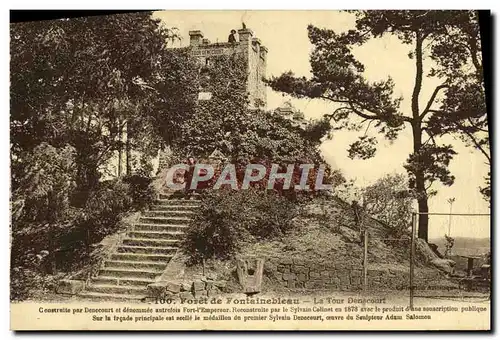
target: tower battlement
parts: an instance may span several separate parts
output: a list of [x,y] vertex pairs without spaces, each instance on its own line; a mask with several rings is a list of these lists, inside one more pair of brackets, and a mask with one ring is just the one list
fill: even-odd
[[221,42],[211,43],[209,39],[206,39],[201,31],[195,30],[189,32],[190,40],[191,55],[197,59],[202,65],[209,65],[211,57],[226,55],[231,55],[235,53],[243,55],[245,58],[248,77],[247,82],[247,90],[249,95],[250,107],[265,106],[267,102],[265,85],[263,80],[266,75],[267,54],[268,50],[257,37],[254,37],[251,29],[246,28],[237,30],[237,39],[233,42]]

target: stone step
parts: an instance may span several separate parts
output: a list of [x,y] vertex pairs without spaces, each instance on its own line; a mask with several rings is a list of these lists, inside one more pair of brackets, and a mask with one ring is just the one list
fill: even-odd
[[122,245],[117,248],[119,253],[123,253],[144,254],[175,254],[178,248],[176,247],[167,246],[163,247],[157,246],[142,246],[126,245]]
[[132,231],[185,231],[189,226],[186,224],[166,224],[158,225],[160,224],[155,224],[137,223],[139,224],[135,224]]
[[145,296],[147,295],[147,290],[146,286],[139,287],[135,286],[123,286],[119,285],[101,284],[96,284],[94,283],[86,287],[86,292],[109,293],[113,294]]
[[159,275],[161,275],[163,271],[162,270],[146,269],[124,268],[119,268],[107,267],[99,271],[99,276],[121,278],[119,277],[126,278],[149,279],[153,279]]
[[168,263],[171,259],[173,256],[173,254],[169,255],[159,254],[151,254],[131,253],[115,253],[111,255],[111,260],[132,261],[140,261],[159,262]]
[[147,295],[139,295],[123,294],[101,293],[95,292],[91,292],[83,291],[79,296],[83,298],[89,299],[97,301],[114,300],[126,301],[135,300],[140,300],[144,299]]
[[192,219],[188,217],[177,217],[173,216],[167,217],[147,217],[141,216],[139,220],[139,223],[153,224],[174,224],[179,223],[183,224],[188,223]]
[[179,205],[184,206],[199,206],[201,201],[197,200],[177,199],[160,199],[155,201],[155,205],[166,206],[175,206]]
[[139,270],[145,269],[162,270],[166,268],[167,264],[163,262],[145,261],[140,261],[120,260],[105,260],[104,270],[109,267],[114,268],[128,268],[141,269]]
[[179,240],[175,240],[171,239],[169,240],[165,239],[161,240],[155,239],[130,238],[125,238],[123,241],[123,245],[136,246],[155,246],[162,247],[175,246],[179,244]]
[[184,235],[184,233],[179,231],[131,231],[126,234],[131,238],[153,239],[163,240],[166,239],[178,239]]
[[190,218],[194,213],[194,211],[190,210],[160,210],[162,211],[154,210],[149,210],[151,211],[146,211],[141,215],[144,217],[188,217]]
[[162,200],[199,200],[199,196],[201,196],[197,193],[194,193],[189,196],[186,196],[182,193],[173,193],[175,194],[167,193],[161,193],[163,194],[159,194],[159,199]]
[[193,204],[174,205],[176,204],[162,204],[164,205],[156,204],[151,206],[151,210],[154,211],[188,211],[193,212],[200,207],[200,206],[201,205],[192,203]]
[[154,282],[154,279],[141,279],[130,277],[122,277],[102,276],[98,276],[92,279],[92,283],[99,284],[115,285],[122,286],[139,286],[143,287]]

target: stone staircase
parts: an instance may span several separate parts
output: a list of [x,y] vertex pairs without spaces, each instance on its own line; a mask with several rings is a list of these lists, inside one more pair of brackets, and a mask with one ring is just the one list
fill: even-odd
[[180,199],[175,199],[162,195],[151,210],[142,213],[138,221],[127,233],[125,237],[112,255],[104,263],[96,277],[92,278],[84,291],[80,293],[80,297],[96,300],[106,299],[115,300],[140,300],[146,297],[148,285],[154,282],[156,277],[162,274],[170,260],[175,254],[182,237],[194,211],[198,206],[198,200]]

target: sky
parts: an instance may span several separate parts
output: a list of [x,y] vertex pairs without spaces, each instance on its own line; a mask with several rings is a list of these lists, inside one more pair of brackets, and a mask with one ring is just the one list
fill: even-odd
[[[298,76],[311,76],[309,58],[312,47],[307,36],[307,26],[311,24],[341,32],[354,27],[354,19],[351,14],[334,11],[164,11],[153,14],[164,22],[167,27],[176,27],[183,41],[174,43],[176,47],[189,45],[189,30],[199,30],[212,42],[225,42],[231,29],[240,29],[243,21],[269,50],[267,60],[267,76],[278,76],[282,73],[291,70]],[[412,149],[412,139],[410,127],[401,132],[394,144],[378,137],[378,149],[375,157],[369,160],[352,160],[347,157],[349,144],[357,140],[360,132],[336,131],[331,140],[326,140],[321,146],[321,150],[327,162],[335,168],[340,169],[347,179],[354,179],[357,186],[366,186],[388,173],[406,173],[403,165]],[[483,177],[489,172],[483,155],[451,137],[442,139],[442,143],[453,144],[458,155],[451,161],[450,170],[455,177],[455,184],[448,188],[435,183],[432,187],[438,190],[438,194],[429,200],[430,212],[449,212],[450,206],[447,200],[454,197],[453,212],[468,213],[489,213],[488,204],[483,200],[478,188],[484,184]],[[354,50],[355,57],[365,65],[365,77],[372,82],[392,77],[395,83],[395,95],[404,97],[400,108],[407,116],[410,111],[410,100],[414,82],[414,61],[407,57],[411,47],[403,44],[396,38],[388,36],[370,42]],[[318,118],[327,113],[331,113],[337,107],[330,103],[318,100],[296,99],[267,89],[267,109],[273,109],[288,101],[310,118]],[[451,227],[451,236],[464,236],[489,237],[490,227],[489,217],[453,217]],[[448,231],[449,219],[448,215],[430,218],[429,238],[442,237]],[[438,79],[424,78],[419,105],[424,107],[434,88],[441,83]],[[424,62],[424,70],[428,71],[431,65]],[[376,137],[376,133],[367,133]]]

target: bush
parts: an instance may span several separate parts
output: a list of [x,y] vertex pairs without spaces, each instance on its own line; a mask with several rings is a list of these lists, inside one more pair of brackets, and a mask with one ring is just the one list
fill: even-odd
[[371,185],[365,188],[362,193],[363,206],[364,212],[377,219],[388,226],[391,229],[393,237],[398,238],[408,236],[411,225],[412,211],[412,207],[415,197],[414,193],[408,190],[408,180],[403,174],[388,174],[379,179]]
[[54,267],[59,271],[74,272],[89,263],[93,249],[92,245],[101,241],[104,237],[117,231],[124,214],[134,210],[143,210],[155,200],[155,194],[151,184],[151,178],[140,174],[98,183],[90,189],[81,190],[86,201],[78,201],[77,206],[74,199],[76,187],[75,179],[76,175],[74,149],[70,147],[59,148],[43,143],[16,163],[23,163],[25,169],[16,176],[12,194],[12,209],[11,292],[12,298],[17,300],[29,298],[31,291],[46,287],[45,280],[52,278],[47,273],[54,273]]
[[297,214],[297,203],[289,200],[270,191],[261,191],[254,189],[235,191],[225,189],[203,192],[201,199],[201,206],[192,221],[187,231],[183,246],[191,256],[191,260],[194,264],[204,258],[212,258],[227,259],[236,253],[243,243],[263,239],[271,238],[283,235],[291,226],[291,221]]
[[[43,277],[52,272],[53,265],[60,271],[72,272],[81,268],[89,262],[92,249],[91,245],[100,242],[104,237],[117,231],[120,226],[119,224],[125,213],[129,212],[134,203],[130,193],[130,186],[118,179],[100,183],[97,189],[89,193],[89,198],[85,206],[81,208],[71,208],[67,210],[65,219],[60,219],[52,223],[40,223],[24,221],[16,221],[12,236],[11,267],[17,269],[11,272],[12,280],[12,292],[13,298],[22,299],[29,296],[28,292],[33,289],[38,289],[43,284],[37,285],[37,281],[41,283]],[[39,254],[45,254],[42,258]]]
[[10,297],[12,301],[21,301],[31,298],[34,291],[46,290],[50,290],[54,288],[55,284],[54,278],[51,276],[44,275],[42,268],[43,263],[48,254],[48,251],[42,251],[38,253],[27,252],[11,264],[10,277]]
[[73,147],[69,146],[58,148],[46,143],[42,143],[26,154],[25,159],[17,160],[18,165],[22,164],[23,171],[19,171],[15,177],[13,183],[12,200],[19,203],[20,209],[13,217],[13,221],[32,222],[32,221],[45,222],[54,222],[66,218],[66,214],[69,209],[69,198],[72,192],[75,188],[75,183],[73,179],[76,171],[74,164],[75,158],[75,151]]
[[129,194],[132,199],[133,203],[133,208],[137,210],[143,210],[148,208],[152,205],[156,198],[156,193],[152,185],[152,178],[138,174],[124,176],[123,182],[129,185]]
[[103,237],[116,231],[119,222],[125,213],[129,211],[133,205],[133,200],[130,194],[130,189],[129,185],[119,180],[113,180],[104,182],[100,185],[99,189],[92,193],[85,207],[85,216],[82,222],[82,227],[88,230],[89,236],[89,243],[99,242]]

